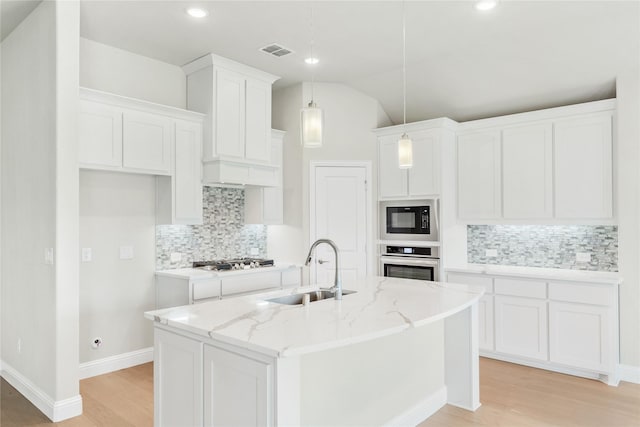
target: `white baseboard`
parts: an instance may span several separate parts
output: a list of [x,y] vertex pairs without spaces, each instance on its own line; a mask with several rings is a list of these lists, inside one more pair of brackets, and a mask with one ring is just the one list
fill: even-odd
[[62,421],[82,414],[82,399],[80,395],[75,396],[64,400],[56,401],[25,377],[6,363],[2,361],[2,377],[35,406],[45,415],[54,422]]
[[153,361],[153,347],[143,349],[134,351],[113,356],[89,362],[81,363],[79,368],[80,372],[79,375],[80,379],[84,379],[128,368]]
[[447,403],[447,389],[444,385],[443,387],[430,395],[420,402],[403,413],[395,417],[384,425],[386,426],[416,426],[431,416]]
[[619,367],[619,380],[639,384],[640,384],[640,367],[637,366],[625,365],[620,364]]

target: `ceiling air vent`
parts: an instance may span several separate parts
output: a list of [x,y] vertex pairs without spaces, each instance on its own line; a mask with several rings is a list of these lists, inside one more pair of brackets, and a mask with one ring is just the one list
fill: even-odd
[[270,55],[277,57],[281,57],[294,53],[292,50],[282,46],[274,43],[261,48],[259,50]]

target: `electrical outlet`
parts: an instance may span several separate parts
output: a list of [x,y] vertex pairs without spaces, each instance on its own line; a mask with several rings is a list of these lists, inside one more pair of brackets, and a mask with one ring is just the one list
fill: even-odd
[[90,248],[82,248],[81,251],[81,258],[82,262],[91,262],[92,260],[92,249]]
[[254,256],[257,256],[259,253],[259,249],[257,248],[251,248],[250,250],[250,254]]
[[120,251],[120,259],[133,259],[134,257],[133,246],[120,246],[119,253]]
[[485,256],[488,257],[497,257],[498,255],[497,249],[486,249],[485,252]]
[[578,262],[582,262],[587,263],[591,261],[591,253],[583,253],[579,252],[577,253],[576,254],[576,261]]
[[170,262],[177,263],[175,262],[180,262],[182,259],[182,253],[176,252],[172,252],[170,255]]
[[91,345],[93,349],[97,349],[101,346],[103,342],[101,337],[96,337],[91,341]]
[[52,248],[45,248],[44,259],[45,264],[48,265],[53,265],[54,263],[54,249]]

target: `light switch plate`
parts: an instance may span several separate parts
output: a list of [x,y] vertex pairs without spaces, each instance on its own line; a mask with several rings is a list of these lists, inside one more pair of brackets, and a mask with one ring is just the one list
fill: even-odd
[[120,259],[133,259],[134,255],[133,254],[133,246],[120,246]]
[[182,259],[182,253],[176,252],[172,252],[170,255],[170,262],[180,262]]
[[81,251],[81,258],[82,262],[91,262],[92,260],[92,249],[90,248],[82,248]]
[[496,257],[498,256],[497,249],[486,249],[485,252],[485,256],[488,257]]
[[576,261],[579,262],[587,262],[587,263],[591,261],[591,253],[582,253],[578,252],[577,254],[576,252]]

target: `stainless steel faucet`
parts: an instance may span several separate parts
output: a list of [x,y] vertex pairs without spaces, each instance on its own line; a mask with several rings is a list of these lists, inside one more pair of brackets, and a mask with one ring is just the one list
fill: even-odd
[[305,265],[308,266],[312,258],[312,254],[314,250],[319,244],[324,243],[328,244],[334,250],[335,256],[335,273],[334,286],[330,290],[335,293],[335,300],[342,300],[342,284],[340,279],[339,270],[339,251],[337,246],[332,240],[328,239],[317,239],[311,246],[308,254],[306,260]]

